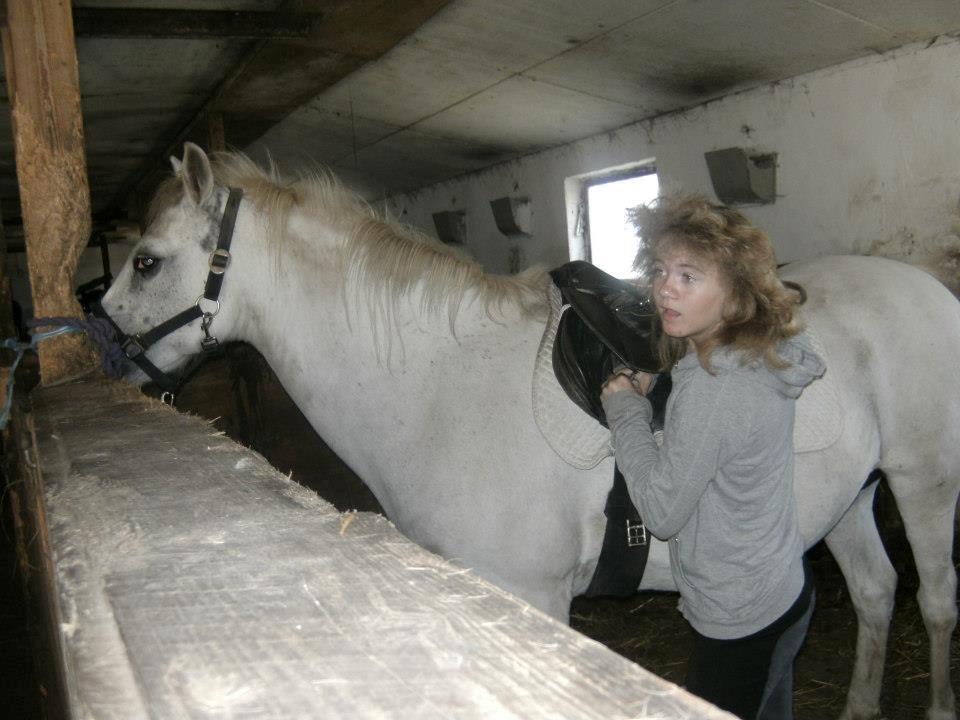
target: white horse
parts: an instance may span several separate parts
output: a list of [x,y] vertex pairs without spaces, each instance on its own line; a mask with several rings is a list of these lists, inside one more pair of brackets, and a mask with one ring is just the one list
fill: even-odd
[[[182,162],[173,159],[175,175],[155,197],[151,223],[102,304],[127,333],[142,332],[197,301],[230,185],[244,190],[218,312],[209,330],[221,340],[245,340],[258,348],[317,432],[368,485],[398,528],[414,541],[470,568],[557,618],[567,620],[571,599],[586,589],[599,555],[605,522],[603,510],[614,467],[609,457],[590,471],[576,470],[556,455],[534,424],[530,380],[544,325],[546,276],[540,272],[509,278],[491,276],[438,244],[378,219],[363,202],[327,177],[304,178],[286,185],[241,156],[227,155],[212,164],[198,147],[187,144]],[[843,414],[829,447],[796,456],[796,493],[807,546],[825,537],[846,578],[859,620],[856,663],[843,718],[870,718],[877,713],[896,575],[880,543],[871,508],[876,485],[863,486],[874,468],[883,469],[901,512],[920,576],[919,602],[931,642],[931,720],[954,718],[954,698],[949,675],[950,637],[956,621],[956,576],[951,557],[960,470],[960,303],[936,281],[915,268],[879,258],[834,256],[792,266],[783,274],[807,288],[805,319],[826,347]],[[149,353],[163,370],[174,370],[199,351],[199,319],[160,341]],[[656,541],[640,589],[674,590],[665,543]],[[143,374],[133,370],[129,379],[143,383]]]

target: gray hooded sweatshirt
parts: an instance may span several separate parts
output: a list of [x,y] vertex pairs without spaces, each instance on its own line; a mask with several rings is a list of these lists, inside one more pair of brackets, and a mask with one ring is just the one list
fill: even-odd
[[652,535],[669,542],[672,573],[681,595],[680,610],[700,634],[717,639],[737,639],[761,630],[783,615],[797,598],[804,582],[802,555],[804,551],[793,492],[793,438],[795,401],[804,387],[826,370],[804,334],[783,342],[777,352],[791,365],[783,370],[770,369],[762,359],[743,364],[740,353],[721,347],[710,357],[714,375],[703,369],[695,352],[684,357],[672,371],[673,388],[667,403],[662,447],[658,447],[649,427],[652,413],[649,401],[627,390],[612,394],[604,404],[619,467],[626,479],[631,497]]

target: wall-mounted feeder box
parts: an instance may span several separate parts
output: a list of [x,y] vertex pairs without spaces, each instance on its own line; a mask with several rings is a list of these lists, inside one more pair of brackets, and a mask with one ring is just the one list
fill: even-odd
[[749,155],[741,148],[728,148],[704,153],[713,188],[719,200],[727,205],[768,204],[775,202],[776,190],[776,153]]
[[466,211],[444,211],[432,214],[434,224],[438,237],[443,243],[451,245],[463,245],[466,240]]
[[531,210],[529,198],[523,197],[504,197],[489,201],[497,227],[502,234],[509,237],[527,237],[531,235]]

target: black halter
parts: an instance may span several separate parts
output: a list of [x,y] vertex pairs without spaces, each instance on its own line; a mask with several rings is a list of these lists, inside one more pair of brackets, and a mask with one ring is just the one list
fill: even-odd
[[[193,305],[144,333],[129,335],[118,326],[98,301],[91,306],[92,314],[108,321],[114,329],[118,343],[127,359],[133,362],[159,386],[163,392],[162,399],[172,404],[177,390],[204,359],[219,350],[219,340],[208,332],[213,319],[220,309],[219,297],[224,275],[230,261],[230,246],[242,193],[239,188],[230,188],[220,225],[218,242],[216,248],[209,257],[209,270],[203,293]],[[165,373],[147,358],[146,351],[159,340],[196,319],[203,317],[201,325],[204,335],[200,343],[202,353],[194,358],[183,373],[178,378]],[[201,306],[203,299],[217,304],[212,311],[204,311]]]

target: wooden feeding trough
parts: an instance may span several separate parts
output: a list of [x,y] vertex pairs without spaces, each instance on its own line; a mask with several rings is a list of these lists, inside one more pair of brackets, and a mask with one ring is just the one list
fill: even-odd
[[87,381],[36,390],[21,424],[23,499],[31,524],[19,534],[32,558],[34,595],[46,598],[47,638],[54,664],[47,700],[51,716],[82,718],[460,718],[719,718],[727,715],[552,619],[471,573],[407,541],[384,517],[371,513],[342,513],[274,469],[260,456],[218,433],[204,420],[178,413],[124,384]]

